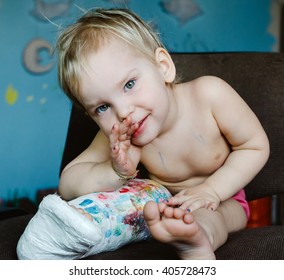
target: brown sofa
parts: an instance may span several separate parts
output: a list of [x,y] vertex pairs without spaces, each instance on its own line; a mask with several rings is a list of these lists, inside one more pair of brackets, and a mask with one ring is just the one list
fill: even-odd
[[[203,53],[201,54],[172,54],[179,74],[183,80],[190,80],[202,75],[215,75],[221,77],[233,86],[254,111],[262,123],[268,135],[271,146],[271,153],[269,161],[264,168],[245,189],[248,200],[252,200],[268,196],[273,197],[273,225],[264,227],[243,230],[229,235],[228,242],[216,251],[217,259],[284,259],[284,227],[281,223],[281,208],[279,204],[280,198],[284,191],[284,131],[283,127],[284,99],[284,54],[276,53],[215,53],[209,54]],[[97,131],[97,127],[86,115],[72,107],[72,111],[61,169],[84,149],[92,140]],[[154,240],[132,244],[111,252],[103,253],[88,257],[88,259],[178,259],[173,249],[168,245],[160,243]],[[15,215],[14,211],[13,218],[6,214],[0,222],[0,259],[16,259],[16,246],[19,238],[32,215]]]

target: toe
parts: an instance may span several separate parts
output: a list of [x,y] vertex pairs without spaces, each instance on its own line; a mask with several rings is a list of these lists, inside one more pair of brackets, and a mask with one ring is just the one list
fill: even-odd
[[174,208],[172,207],[166,207],[163,213],[165,217],[169,218],[173,218],[174,216]]
[[145,204],[143,212],[144,212],[144,217],[149,226],[150,226],[156,223],[160,220],[160,212],[158,206],[158,204],[153,201],[150,201]]
[[183,219],[186,224],[190,224],[194,222],[193,215],[190,213],[186,213],[183,218]]
[[173,211],[173,217],[177,219],[181,219],[185,214],[186,213],[183,209],[179,208],[174,208]]

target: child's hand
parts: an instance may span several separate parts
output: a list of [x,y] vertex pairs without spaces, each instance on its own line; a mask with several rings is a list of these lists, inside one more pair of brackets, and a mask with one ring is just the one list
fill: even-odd
[[138,127],[138,124],[132,124],[132,121],[130,117],[127,117],[123,122],[114,125],[111,132],[110,137],[111,158],[113,167],[116,171],[122,175],[128,176],[132,176],[136,172],[137,166],[140,160],[141,148],[134,146],[131,142],[131,137],[132,135]]
[[217,194],[212,190],[208,187],[204,186],[203,184],[183,190],[177,194],[173,197],[169,199],[167,205],[170,206],[178,206],[182,209],[187,211],[191,211],[191,212],[200,208],[205,208],[214,211],[216,210],[220,203],[220,200]]

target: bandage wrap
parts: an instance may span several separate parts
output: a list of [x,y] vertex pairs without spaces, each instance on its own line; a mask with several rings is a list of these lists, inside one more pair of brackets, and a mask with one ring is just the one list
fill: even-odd
[[[92,193],[73,200],[68,203],[64,201],[56,194],[45,197],[41,203],[38,211],[29,223],[18,243],[17,252],[19,259],[79,259],[94,254],[102,252],[115,250],[128,243],[140,241],[148,239],[150,235],[149,231],[143,217],[143,208],[147,201],[154,201],[159,202],[168,199],[171,195],[166,188],[150,180],[133,179],[126,182],[125,185],[118,190],[113,192],[104,192]],[[71,205],[83,209],[90,214],[93,218],[92,222],[70,206]]]

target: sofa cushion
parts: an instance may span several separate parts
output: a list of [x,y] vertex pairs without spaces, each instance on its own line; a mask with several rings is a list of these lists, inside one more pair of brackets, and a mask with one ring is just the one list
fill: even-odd
[[[230,234],[227,242],[216,251],[216,257],[221,260],[225,259],[234,260],[284,260],[284,226],[269,226],[265,227],[244,230]],[[167,244],[163,244],[153,240],[149,240],[147,241],[130,244],[115,251],[111,252],[107,252],[87,257],[88,260],[146,260],[163,260],[178,259],[178,256],[175,251],[174,248]],[[17,243],[20,237],[32,216],[33,215],[26,215],[0,221],[0,260],[13,260],[17,259],[16,250]]]
[[11,218],[0,221],[0,259],[5,260],[13,260],[17,259],[16,249],[18,241],[23,232],[24,232],[25,228],[33,215],[29,215],[25,215]]

